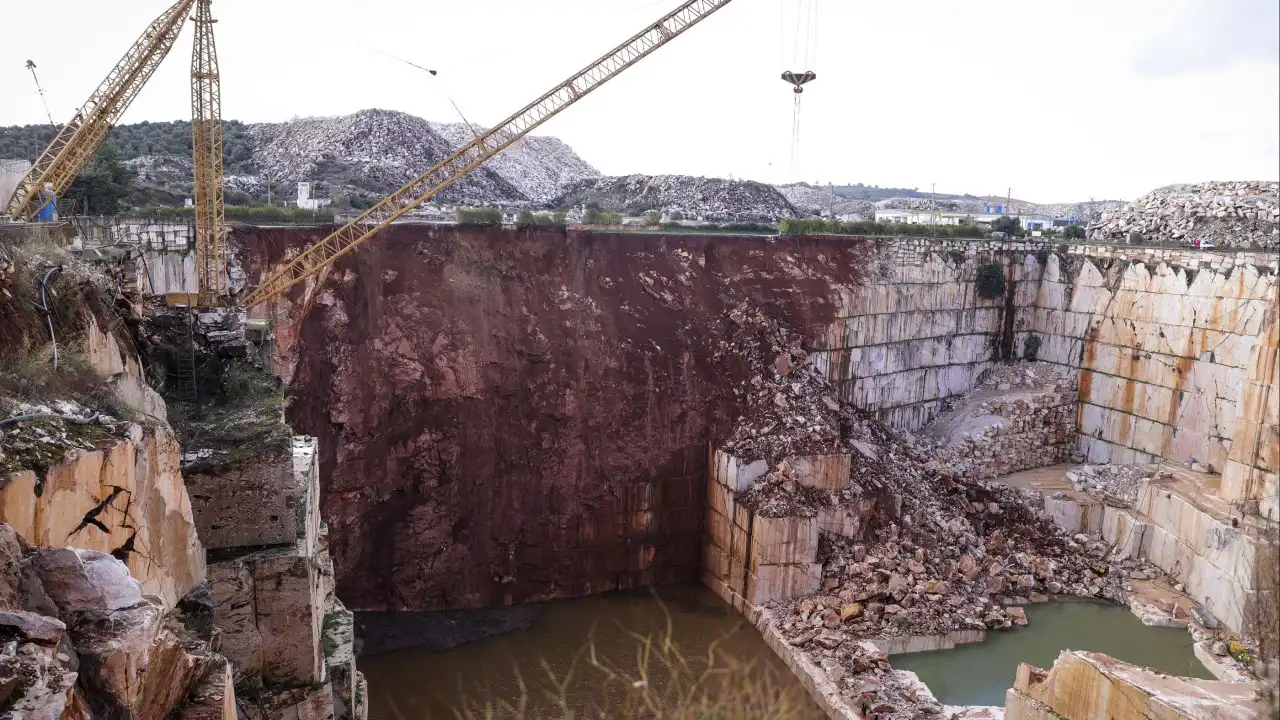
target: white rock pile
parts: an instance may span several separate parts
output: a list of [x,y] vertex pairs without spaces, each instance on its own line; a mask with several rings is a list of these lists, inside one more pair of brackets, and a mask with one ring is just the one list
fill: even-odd
[[1141,197],[1122,210],[1106,213],[1088,226],[1088,238],[1101,241],[1132,240],[1143,242],[1184,242],[1189,245],[1207,241],[1219,246],[1272,248],[1280,247],[1280,182],[1208,182],[1192,185],[1175,185],[1161,188]]

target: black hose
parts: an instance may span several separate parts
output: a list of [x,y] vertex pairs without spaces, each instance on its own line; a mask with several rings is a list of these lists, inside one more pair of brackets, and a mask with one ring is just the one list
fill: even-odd
[[41,309],[44,311],[53,347],[53,369],[55,373],[58,368],[58,353],[57,342],[53,326],[52,313],[47,300],[47,285],[51,277],[61,273],[63,268],[60,264],[49,269],[46,273],[41,284]]

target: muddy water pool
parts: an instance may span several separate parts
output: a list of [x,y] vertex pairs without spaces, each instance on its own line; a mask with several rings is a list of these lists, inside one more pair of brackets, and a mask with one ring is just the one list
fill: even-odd
[[1026,607],[1029,625],[1010,632],[988,632],[986,642],[963,645],[951,650],[894,656],[891,661],[895,668],[914,671],[942,703],[950,705],[1004,705],[1005,691],[1013,685],[1018,664],[1024,662],[1046,669],[1051,667],[1060,652],[1067,649],[1101,652],[1126,662],[1151,668],[1169,674],[1207,679],[1214,678],[1194,656],[1191,635],[1184,629],[1147,627],[1125,607],[1088,602],[1066,602]]
[[[529,629],[473,642],[440,653],[414,649],[360,657],[359,665],[369,681],[370,718],[381,720],[432,720],[457,717],[469,707],[481,718],[484,703],[529,701],[524,718],[559,718],[566,715],[552,696],[562,695],[568,708],[579,717],[617,710],[622,701],[602,695],[604,684],[590,668],[587,650],[593,641],[599,659],[623,672],[635,673],[644,643],[635,636],[662,639],[670,622],[670,635],[686,659],[703,658],[713,646],[742,665],[737,680],[775,697],[784,696],[797,720],[824,717],[789,670],[769,649],[758,632],[718,597],[701,585],[680,585],[546,603]],[[562,694],[548,677],[565,678],[572,670],[574,680]],[[649,682],[664,683],[661,660],[652,660],[648,665],[655,669]]]

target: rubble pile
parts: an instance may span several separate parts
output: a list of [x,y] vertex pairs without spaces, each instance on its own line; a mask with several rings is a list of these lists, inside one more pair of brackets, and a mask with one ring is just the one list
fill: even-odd
[[[758,518],[818,518],[817,560],[823,577],[816,595],[765,602],[766,616],[785,641],[821,667],[851,703],[869,697],[883,717],[918,717],[942,712],[931,697],[913,692],[909,675],[893,673],[884,656],[866,643],[1007,629],[1028,623],[1022,606],[1064,596],[1125,602],[1131,577],[1153,577],[1159,573],[1141,560],[1112,560],[1110,546],[1081,535],[1069,537],[1049,519],[1036,492],[978,480],[990,461],[964,462],[972,443],[944,445],[889,428],[864,411],[837,403],[831,384],[816,370],[786,330],[743,305],[732,312],[734,332],[720,352],[743,358],[752,373],[739,391],[746,411],[722,449],[744,461],[766,461],[768,468],[734,499],[752,509]],[[1004,368],[990,375],[970,397],[991,412],[1008,412],[1012,431],[996,438],[1017,438],[1020,444],[1041,443],[1066,420],[1053,415],[1062,399],[1074,397],[1067,379],[1047,364]],[[839,489],[811,487],[799,482],[794,468],[807,455],[837,454],[849,455],[849,478]],[[1011,406],[987,397],[1022,397]],[[824,518],[843,517],[835,530]],[[864,685],[875,689],[864,697]]]
[[1221,246],[1273,248],[1280,247],[1280,182],[1207,182],[1193,185],[1175,185],[1161,188],[1139,198],[1122,210],[1106,213],[1088,226],[1088,238],[1101,241],[1127,240],[1136,235],[1143,241],[1183,241],[1188,244],[1207,241]]
[[958,400],[951,411],[939,417],[926,432],[947,447],[957,469],[977,477],[994,478],[1025,469],[1047,466],[1068,460],[1073,454],[1077,392],[1074,377],[1047,362],[1003,367],[987,374],[979,386]]
[[857,216],[864,218],[874,218],[875,203],[868,200],[847,198],[834,193],[828,187],[812,186],[806,183],[797,183],[777,186],[778,191],[800,212],[812,215],[827,216],[833,212],[836,217]]
[[1158,474],[1154,466],[1134,465],[1085,465],[1072,469],[1065,474],[1076,492],[1085,492],[1104,503],[1117,507],[1133,507],[1137,501],[1139,489],[1144,481],[1153,482],[1161,476],[1172,475],[1166,471]]
[[638,215],[648,211],[659,211],[670,217],[679,212],[686,220],[714,222],[772,222],[802,214],[773,186],[752,181],[673,175],[631,175],[584,180],[569,187],[559,196],[548,204],[553,207],[572,207],[594,203],[602,210]]
[[40,472],[57,463],[70,452],[77,450],[95,451],[101,441],[109,437],[141,436],[141,427],[96,410],[91,410],[73,401],[58,400],[43,404],[33,404],[0,400],[0,411],[5,414],[0,419],[0,477],[16,472],[33,469]]
[[750,380],[734,391],[745,412],[736,424],[735,431],[722,446],[725,451],[747,460],[778,460],[788,456],[837,452],[841,448],[839,415],[840,405],[834,389],[801,348],[801,338],[745,301],[729,312],[730,332],[714,354],[715,359],[735,358],[745,363]]
[[[253,124],[248,128],[255,145],[255,164],[259,174],[284,182],[310,181],[323,183],[330,196],[344,194],[355,197],[381,198],[436,164],[474,136],[462,125],[436,124],[406,113],[374,109],[361,111],[348,116],[304,118],[282,123]],[[574,153],[565,143],[549,138],[527,138],[518,141],[495,160],[480,167],[441,194],[441,203],[477,205],[518,205],[543,201],[559,193],[570,182],[599,176],[598,172]]]

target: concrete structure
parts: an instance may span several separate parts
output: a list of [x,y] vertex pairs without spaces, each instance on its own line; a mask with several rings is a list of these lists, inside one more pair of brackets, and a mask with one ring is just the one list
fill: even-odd
[[33,165],[30,161],[22,160],[0,159],[0,206],[6,205],[18,184]]
[[296,204],[299,209],[318,210],[328,206],[332,201],[326,198],[312,198],[312,192],[313,188],[311,183],[307,182],[299,182]]

